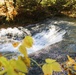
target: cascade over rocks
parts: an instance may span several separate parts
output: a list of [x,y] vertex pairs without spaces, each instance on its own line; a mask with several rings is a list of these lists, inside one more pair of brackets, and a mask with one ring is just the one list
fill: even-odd
[[3,27],[0,31],[0,43],[2,43],[3,41],[3,43],[11,41],[12,42],[15,40],[19,40],[19,41],[23,39],[26,35],[31,35],[30,31],[29,30],[22,27],[17,27],[19,28],[13,27],[15,28],[10,28],[4,29]]

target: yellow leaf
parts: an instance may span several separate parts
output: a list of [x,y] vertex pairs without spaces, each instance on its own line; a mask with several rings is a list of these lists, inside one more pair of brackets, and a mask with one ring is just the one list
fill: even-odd
[[56,61],[57,60],[50,59],[49,58],[45,59],[45,62],[48,63],[52,63]]
[[68,55],[67,54],[68,60],[66,63],[67,66],[70,66],[75,63],[75,60],[73,59]]
[[4,75],[7,71],[8,70],[3,70],[1,71],[0,69],[0,75]]
[[7,75],[17,75],[17,74],[9,63],[9,61],[4,57],[0,57],[0,61],[4,67],[7,71]]
[[76,61],[73,59],[68,55],[67,55],[69,62],[75,63],[74,62]]
[[8,60],[4,57],[2,57],[4,56],[0,57],[0,61],[2,65],[6,68],[8,68],[9,64]]
[[27,67],[30,67],[30,58],[28,57],[24,59],[23,60]]
[[18,58],[18,60],[11,59],[10,62],[10,63],[13,67],[14,69],[22,72],[27,73],[28,71],[26,66],[22,60]]
[[76,65],[72,67],[74,68],[75,71],[76,69]]
[[10,67],[13,65],[10,66],[9,64],[7,71],[7,75],[17,75],[19,74],[15,72],[13,67]]
[[16,59],[16,69],[22,72],[28,73],[27,67],[26,66],[22,60],[18,59],[17,61]]
[[73,67],[74,69],[75,71],[76,69],[76,62]]
[[43,65],[42,68],[44,75],[52,75],[53,70],[54,71],[58,71],[56,72],[62,71],[61,68],[60,64],[55,61],[57,60],[49,59],[49,58],[45,60],[46,62],[47,63]]
[[19,75],[26,75],[23,73],[19,72]]
[[68,74],[68,75],[72,75],[69,71]]
[[60,64],[57,62],[55,62],[51,64],[52,66],[53,71],[57,71],[58,72],[62,71],[61,68]]
[[44,75],[52,75],[53,69],[52,71],[52,66],[49,64],[44,64],[42,67],[42,68]]
[[32,47],[33,43],[33,38],[30,36],[26,36],[23,41],[22,44],[23,46],[28,48]]
[[13,47],[17,47],[20,43],[19,42],[16,42],[12,43]]
[[22,45],[19,46],[19,51],[23,54],[24,54],[25,57],[28,57],[26,48]]
[[15,59],[11,59],[9,62],[12,66],[15,70],[16,68],[16,60]]
[[30,59],[31,58],[27,57],[18,56],[18,59],[22,60],[26,65],[28,67],[30,67]]

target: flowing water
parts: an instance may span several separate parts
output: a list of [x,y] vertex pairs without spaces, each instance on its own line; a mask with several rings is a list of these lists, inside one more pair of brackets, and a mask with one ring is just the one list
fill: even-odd
[[[36,24],[28,25],[30,26],[25,26],[24,31],[28,33],[29,34],[31,34],[34,40],[34,44],[32,48],[28,49],[28,54],[35,52],[42,49],[43,48],[47,47],[48,46],[62,41],[63,39],[64,49],[69,51],[70,52],[76,52],[76,22],[71,22],[70,20],[58,18],[54,18],[52,19],[48,19],[42,22]],[[24,37],[26,35],[21,29],[20,31],[21,26],[20,28],[12,28],[14,29],[10,28],[6,29],[1,29],[0,32],[0,52],[18,52],[18,47],[14,48],[11,43],[11,41],[15,41],[13,42],[17,41],[21,42],[21,41]],[[11,34],[12,34],[9,38],[7,35],[8,33]]]

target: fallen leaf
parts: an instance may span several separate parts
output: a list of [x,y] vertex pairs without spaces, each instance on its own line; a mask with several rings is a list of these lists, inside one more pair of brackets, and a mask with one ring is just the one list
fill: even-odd
[[12,43],[13,47],[17,47],[20,43],[19,42],[16,42]]

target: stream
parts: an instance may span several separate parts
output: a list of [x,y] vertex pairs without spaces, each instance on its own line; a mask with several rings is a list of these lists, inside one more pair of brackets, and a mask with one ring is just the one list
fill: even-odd
[[30,25],[24,27],[20,27],[16,28],[17,27],[11,28],[3,29],[5,28],[0,29],[0,51],[1,53],[5,53],[12,52],[10,53],[14,52],[17,53],[15,52],[19,52],[18,49],[18,47],[14,48],[12,45],[12,42],[20,42],[20,44],[22,40],[27,34],[32,36],[34,40],[34,44],[32,48],[28,49],[27,48],[28,54],[29,54],[33,53],[39,50],[41,50],[47,47],[48,46],[53,45],[57,43],[64,42],[61,44],[65,44],[61,46],[63,47],[62,49],[67,51],[69,52],[76,53],[76,22],[68,19],[63,18],[65,19],[59,18],[53,18],[51,19],[47,19],[39,23]]

